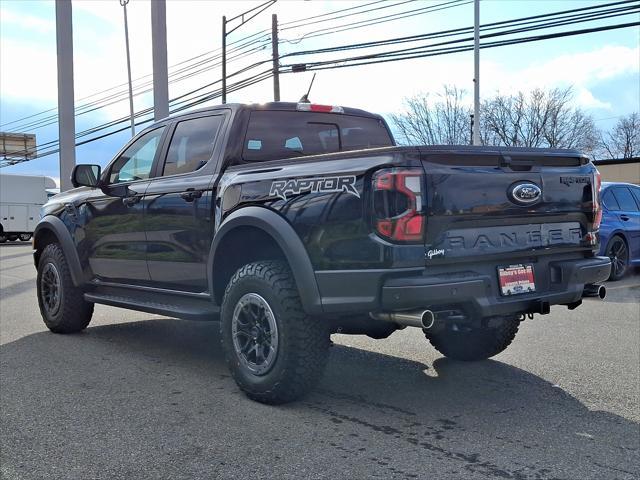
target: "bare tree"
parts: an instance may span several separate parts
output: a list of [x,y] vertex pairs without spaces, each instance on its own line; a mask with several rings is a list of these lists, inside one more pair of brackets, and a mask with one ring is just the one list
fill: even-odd
[[614,127],[611,131],[600,135],[600,139],[598,153],[598,157],[619,158],[632,158],[640,155],[640,114],[636,112],[620,118]]
[[465,92],[451,86],[443,86],[443,92],[435,95],[435,101],[427,94],[420,94],[405,100],[406,112],[390,115],[400,134],[399,142],[405,144],[441,144],[445,145],[468,144],[470,139],[470,108],[463,103]]
[[493,145],[532,147],[575,148],[588,152],[592,152],[598,141],[593,119],[579,109],[572,106],[572,88],[556,89],[546,91],[539,89],[534,90],[527,95],[521,92],[511,96],[498,95],[485,101],[482,106],[481,129],[483,143]]
[[[505,146],[575,148],[591,153],[597,145],[597,133],[591,117],[572,105],[573,94],[571,88],[546,90],[537,89],[527,94],[520,92],[514,95],[496,95],[484,101],[481,107],[481,142],[486,145]],[[406,99],[406,112],[391,116],[399,132],[401,143],[412,144],[468,144],[470,140],[470,107],[464,103],[464,92],[455,87],[445,86],[442,93],[438,95],[433,103],[427,93]]]

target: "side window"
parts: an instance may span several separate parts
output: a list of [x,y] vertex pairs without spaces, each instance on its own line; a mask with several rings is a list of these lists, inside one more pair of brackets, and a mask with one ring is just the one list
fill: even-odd
[[602,198],[604,204],[608,210],[613,211],[618,211],[621,209],[620,208],[617,201],[613,195],[612,190],[613,189],[607,189]]
[[631,193],[628,188],[624,187],[618,187],[614,189],[614,195],[620,207],[620,211],[638,211],[638,207],[635,202]]
[[112,165],[109,175],[109,183],[113,184],[138,180],[148,179],[149,178],[154,158],[165,127],[162,127],[151,131],[141,136],[122,153]]
[[217,133],[222,123],[223,115],[217,115],[181,121],[177,125],[172,137],[163,171],[163,176],[179,174],[195,171],[205,165],[212,156]]

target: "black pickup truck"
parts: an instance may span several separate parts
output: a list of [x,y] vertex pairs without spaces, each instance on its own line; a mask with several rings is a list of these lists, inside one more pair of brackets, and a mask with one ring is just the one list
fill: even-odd
[[96,165],[77,165],[71,180],[76,188],[56,196],[45,205],[33,239],[39,305],[46,326],[55,333],[77,332],[88,326],[96,303],[182,318],[220,321],[221,340],[227,363],[240,388],[252,398],[269,404],[292,401],[311,389],[323,372],[332,333],[364,334],[381,339],[406,326],[418,327],[437,350],[455,360],[480,360],[496,355],[509,345],[526,316],[549,313],[552,304],[576,309],[585,295],[604,296],[604,288],[597,284],[609,277],[610,259],[596,256],[600,218],[599,173],[586,157],[577,151],[455,146],[396,147],[386,122],[379,116],[355,109],[304,103],[271,103],[259,105],[223,105],[168,118],[153,124],[130,141],[103,171]]

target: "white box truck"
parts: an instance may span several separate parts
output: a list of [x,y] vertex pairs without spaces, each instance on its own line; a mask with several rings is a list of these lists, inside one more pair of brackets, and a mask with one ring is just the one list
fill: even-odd
[[48,196],[47,189],[53,189],[57,187],[55,182],[51,177],[40,176],[5,174],[0,174],[0,243],[18,240],[26,241],[30,240],[36,225],[40,218],[40,208],[47,200]]

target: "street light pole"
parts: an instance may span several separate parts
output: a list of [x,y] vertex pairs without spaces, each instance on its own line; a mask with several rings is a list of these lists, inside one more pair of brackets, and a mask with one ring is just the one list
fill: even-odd
[[226,16],[223,16],[222,19],[222,104],[226,104],[226,42],[226,35],[227,37],[226,28],[226,22],[227,24]]
[[[222,18],[222,104],[226,103],[227,92],[226,87],[226,37],[230,34],[274,4],[278,0],[269,0],[259,5],[234,17],[227,20],[225,15]],[[227,30],[227,24],[236,20],[240,18],[240,24],[228,31]],[[245,16],[251,13],[254,13],[252,15],[245,19]]]
[[479,21],[480,17],[479,6],[479,0],[474,0],[474,112],[473,135],[473,145],[480,145],[480,75],[479,48]]
[[127,66],[128,78],[129,100],[130,113],[131,133],[132,137],[135,136],[135,121],[133,101],[132,82],[129,41],[128,29],[127,6],[130,0],[120,0],[120,5],[123,6],[124,18],[125,39],[126,49]]
[[272,14],[272,51],[273,73],[274,101],[280,101],[280,93],[279,70],[278,36],[278,22],[276,14]]

